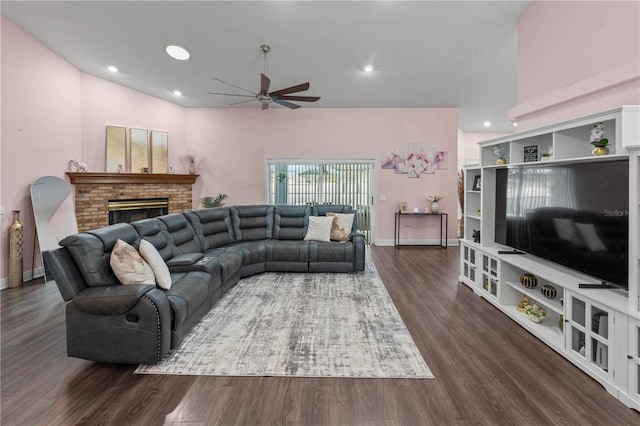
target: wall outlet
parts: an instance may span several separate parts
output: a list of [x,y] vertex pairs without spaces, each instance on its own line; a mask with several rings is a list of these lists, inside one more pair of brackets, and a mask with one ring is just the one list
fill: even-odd
[[379,200],[381,201],[385,201],[386,199],[386,195],[379,195]]

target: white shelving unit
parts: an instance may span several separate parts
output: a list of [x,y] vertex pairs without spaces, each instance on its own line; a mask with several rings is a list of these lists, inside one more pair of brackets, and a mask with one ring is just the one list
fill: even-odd
[[[465,167],[465,230],[461,243],[460,281],[471,288],[520,325],[603,385],[606,390],[630,407],[640,411],[640,140],[640,106],[626,106],[617,109],[491,140],[480,143],[480,164]],[[495,243],[495,200],[496,170],[516,165],[529,164],[536,159],[524,154],[537,151],[540,162],[542,153],[553,150],[552,158],[544,160],[553,163],[595,162],[616,159],[629,160],[629,274],[628,291],[616,289],[582,289],[578,283],[595,281],[591,277],[531,255],[512,255],[499,253],[506,248]],[[604,123],[605,135],[609,140],[610,155],[598,157],[591,156],[590,133],[594,123]],[[548,314],[541,323],[533,323],[526,314],[518,310],[524,295],[529,303],[541,306]],[[534,288],[524,288],[519,278],[526,273],[535,275],[539,284]],[[507,159],[507,165],[497,165],[494,148],[501,144]],[[542,286],[553,286],[556,297],[550,298],[541,292]],[[473,183],[477,176],[481,181],[481,191],[473,190]],[[473,242],[473,230],[480,230],[480,242]]]

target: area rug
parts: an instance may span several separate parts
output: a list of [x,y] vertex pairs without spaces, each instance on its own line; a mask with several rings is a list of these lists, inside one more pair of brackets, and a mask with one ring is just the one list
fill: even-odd
[[350,274],[318,273],[266,273],[242,279],[207,315],[185,340],[159,364],[154,366],[141,365],[135,371],[140,374],[209,375],[214,376],[289,376],[312,377],[397,378],[434,378],[410,335],[373,264],[368,263],[364,272]]

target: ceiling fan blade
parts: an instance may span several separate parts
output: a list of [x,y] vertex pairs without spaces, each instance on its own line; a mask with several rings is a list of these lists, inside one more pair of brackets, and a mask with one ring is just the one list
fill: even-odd
[[261,85],[260,89],[261,93],[267,94],[269,89],[270,84],[270,80],[263,72],[261,75]]
[[212,92],[211,91],[207,92],[207,93],[215,95],[233,96],[242,97],[253,98],[257,97],[255,95],[251,95],[235,94],[226,93],[216,92]]
[[269,93],[270,96],[280,97],[280,96],[292,93],[308,90],[310,86],[309,82],[305,83],[294,86],[276,91]]
[[286,96],[281,96],[277,98],[280,99],[293,101],[314,102],[319,101],[317,100],[321,99],[320,97],[308,96],[284,95]]
[[215,80],[231,86],[239,89],[249,93],[253,95],[255,95],[256,94],[251,91],[236,85],[214,77],[212,78]]
[[228,105],[235,105],[243,103],[252,102],[258,100],[256,99],[248,99],[250,100],[246,100],[235,102]]
[[297,105],[287,101],[278,98],[274,98],[273,101],[273,102],[291,109],[296,109],[302,107],[299,105]]
[[263,103],[261,109],[263,110],[267,110],[269,107],[269,103]]

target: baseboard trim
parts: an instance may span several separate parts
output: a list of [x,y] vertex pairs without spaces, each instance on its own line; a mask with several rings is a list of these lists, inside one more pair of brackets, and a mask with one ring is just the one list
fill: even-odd
[[[35,269],[23,272],[23,283],[31,280],[37,278],[44,276],[44,267],[39,267]],[[0,290],[5,290],[3,289],[9,288],[9,277],[5,277],[0,280]]]

